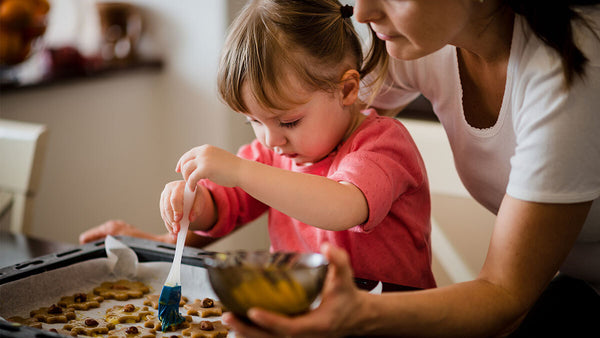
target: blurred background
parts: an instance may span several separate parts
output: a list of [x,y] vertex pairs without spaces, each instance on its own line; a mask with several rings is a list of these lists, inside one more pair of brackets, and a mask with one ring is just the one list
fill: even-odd
[[[44,140],[42,156],[37,159],[35,193],[31,193],[31,213],[23,224],[22,232],[42,238],[76,244],[80,233],[109,219],[121,219],[152,233],[164,233],[158,208],[159,196],[165,184],[181,177],[174,170],[177,159],[192,147],[207,143],[235,152],[239,146],[252,140],[253,134],[240,115],[233,112],[219,101],[216,86],[217,63],[228,25],[244,4],[245,0],[128,0],[117,3],[99,0],[0,0],[0,72],[0,120],[34,123],[44,126],[47,134]],[[450,245],[438,256],[448,256],[447,249],[454,252],[460,268],[433,261],[439,285],[467,278],[478,270],[483,261],[494,217],[470,199],[459,187],[457,195],[447,190],[433,193],[433,212],[440,225],[443,245]],[[215,250],[268,248],[269,244],[264,217],[209,248]],[[434,157],[445,149],[436,142],[444,142],[445,136],[439,124],[427,117],[423,137],[433,141]],[[457,180],[450,156],[442,168],[441,181]],[[413,113],[432,115],[425,101],[413,105]],[[0,153],[0,168],[7,167],[14,159]]]
[[[111,43],[102,30],[99,10],[106,2],[89,0],[49,0],[46,30],[31,56],[22,63],[11,67],[3,65],[4,75],[12,68],[19,68],[19,85],[4,77],[0,93],[0,118],[42,124],[47,127],[48,135],[30,224],[26,224],[24,230],[39,237],[76,243],[79,233],[108,219],[122,219],[154,233],[165,232],[158,209],[159,196],[166,182],[181,178],[175,171],[176,161],[184,152],[197,145],[208,143],[233,151],[252,139],[252,131],[243,123],[244,119],[231,111],[219,101],[216,89],[216,66],[228,24],[242,5],[242,1],[185,0],[171,1],[154,0],[126,1],[125,5],[133,5],[140,17],[120,26],[135,25],[129,54],[121,57],[102,52],[102,48]],[[1,157],[2,166],[11,159]],[[122,20],[114,13],[115,21]]]

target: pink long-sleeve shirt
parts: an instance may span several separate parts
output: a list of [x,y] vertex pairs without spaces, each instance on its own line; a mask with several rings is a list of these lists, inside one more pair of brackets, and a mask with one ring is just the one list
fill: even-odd
[[226,188],[207,180],[200,181],[210,190],[218,210],[218,223],[208,231],[200,234],[216,237],[224,236],[236,228],[253,220],[265,212],[269,211],[268,226],[272,251],[318,252],[322,243],[329,242],[347,250],[356,277],[422,288],[436,287],[431,268],[430,222],[430,197],[427,177],[423,161],[409,133],[401,123],[393,118],[378,116],[374,110],[365,110],[367,117],[354,133],[326,158],[310,166],[298,166],[290,159],[279,155],[262,145],[257,140],[240,148],[237,156],[283,169],[328,177],[332,180],[350,182],[359,188],[367,199],[369,214],[366,222],[343,231],[329,231],[305,224],[280,212],[257,200],[239,188]]

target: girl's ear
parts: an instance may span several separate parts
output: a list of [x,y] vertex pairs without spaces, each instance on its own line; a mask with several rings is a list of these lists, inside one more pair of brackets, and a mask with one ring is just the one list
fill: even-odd
[[360,76],[357,70],[351,69],[345,72],[342,76],[340,83],[342,91],[342,101],[343,105],[347,106],[351,105],[355,103],[358,97],[359,90],[360,84]]

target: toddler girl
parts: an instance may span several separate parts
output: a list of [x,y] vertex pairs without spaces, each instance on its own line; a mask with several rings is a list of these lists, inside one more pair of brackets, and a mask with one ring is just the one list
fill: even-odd
[[285,0],[257,0],[249,2],[232,25],[224,49],[220,66],[218,84],[221,97],[234,110],[245,115],[257,138],[252,143],[241,147],[237,156],[209,144],[194,148],[181,157],[176,168],[186,180],[168,183],[162,194],[160,204],[162,217],[169,232],[177,233],[181,217],[185,182],[196,192],[190,218],[190,228],[208,236],[221,237],[267,212],[272,251],[319,252],[321,243],[330,242],[348,251],[356,277],[420,288],[430,288],[436,286],[431,269],[430,225],[430,197],[424,164],[410,135],[400,122],[392,118],[379,116],[373,109],[362,110],[358,95],[361,78],[372,70],[377,60],[364,61],[361,45],[350,18],[352,9],[334,0],[295,1]]

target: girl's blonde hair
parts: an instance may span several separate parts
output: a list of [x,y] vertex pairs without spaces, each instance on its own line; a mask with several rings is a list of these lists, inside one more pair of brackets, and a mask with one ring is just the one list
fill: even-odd
[[221,57],[218,75],[218,88],[222,99],[234,110],[240,112],[248,111],[241,94],[242,87],[245,83],[258,103],[265,107],[276,109],[284,109],[286,105],[296,103],[294,94],[289,89],[290,81],[299,80],[309,90],[324,90],[332,92],[336,89],[344,72],[350,69],[356,69],[362,77],[377,67],[379,63],[386,61],[384,45],[373,43],[368,54],[368,60],[363,60],[363,53],[359,37],[354,28],[351,19],[342,14],[340,1],[334,0],[252,0],[247,3],[230,28]]

